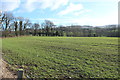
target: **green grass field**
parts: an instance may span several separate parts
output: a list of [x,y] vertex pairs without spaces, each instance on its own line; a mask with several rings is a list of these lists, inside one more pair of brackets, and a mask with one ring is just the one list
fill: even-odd
[[25,74],[31,76],[29,77],[46,78],[44,77],[51,78],[57,77],[60,78],[68,77],[75,78],[117,78],[119,77],[118,72],[119,69],[118,64],[118,38],[106,37],[17,37],[15,38],[4,38],[2,41],[2,49],[4,54],[3,57],[9,64],[15,67],[17,67],[21,66],[24,68],[25,72]]

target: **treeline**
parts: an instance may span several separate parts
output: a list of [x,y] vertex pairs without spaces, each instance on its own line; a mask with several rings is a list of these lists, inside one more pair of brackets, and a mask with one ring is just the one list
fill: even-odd
[[102,27],[85,26],[76,25],[66,26],[56,26],[53,22],[49,20],[45,20],[44,22],[40,24],[38,23],[33,23],[29,21],[31,20],[21,17],[14,17],[12,13],[8,12],[1,12],[0,15],[0,30],[2,34],[1,37],[6,37],[21,36],[25,35],[40,36],[61,36],[78,37],[98,37],[102,36],[111,37],[119,37],[120,35],[119,31],[120,27],[116,25],[109,25]]
[[66,32],[66,36],[82,37],[119,37],[120,35],[120,31],[119,33],[120,27],[120,26],[116,25],[112,25],[100,26],[102,27],[98,26],[100,27],[86,26],[88,25],[84,26],[76,25],[71,25],[73,26],[68,26],[61,30],[65,30],[63,31]]

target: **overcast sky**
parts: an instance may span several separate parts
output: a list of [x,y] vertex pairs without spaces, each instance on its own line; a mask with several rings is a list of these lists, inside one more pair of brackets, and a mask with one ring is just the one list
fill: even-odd
[[111,24],[117,24],[118,22],[118,1],[120,0],[0,0],[0,10],[5,11],[9,11],[13,13],[15,15],[13,16],[29,18],[31,21],[32,22],[38,22],[40,23],[44,21],[45,19],[53,21],[56,25],[69,25],[73,24],[80,25],[86,25],[99,26]]

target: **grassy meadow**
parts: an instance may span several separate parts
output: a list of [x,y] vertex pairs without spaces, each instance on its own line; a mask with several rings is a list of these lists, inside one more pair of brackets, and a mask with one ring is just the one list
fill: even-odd
[[30,36],[32,37],[22,37],[6,38],[2,39],[2,49],[4,54],[3,57],[9,64],[17,68],[21,66],[22,66],[25,72],[25,75],[28,75],[29,77],[38,78],[63,78],[69,77],[74,78],[117,78],[119,77],[118,72],[119,69],[118,64],[118,38],[108,37],[34,37]]

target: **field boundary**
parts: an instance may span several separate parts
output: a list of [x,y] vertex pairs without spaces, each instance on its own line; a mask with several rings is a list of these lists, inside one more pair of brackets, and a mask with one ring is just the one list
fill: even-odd
[[17,78],[17,74],[15,70],[13,69],[12,68],[10,64],[8,64],[3,58],[1,59],[2,65],[1,64],[2,69],[2,73],[1,77],[4,78]]

